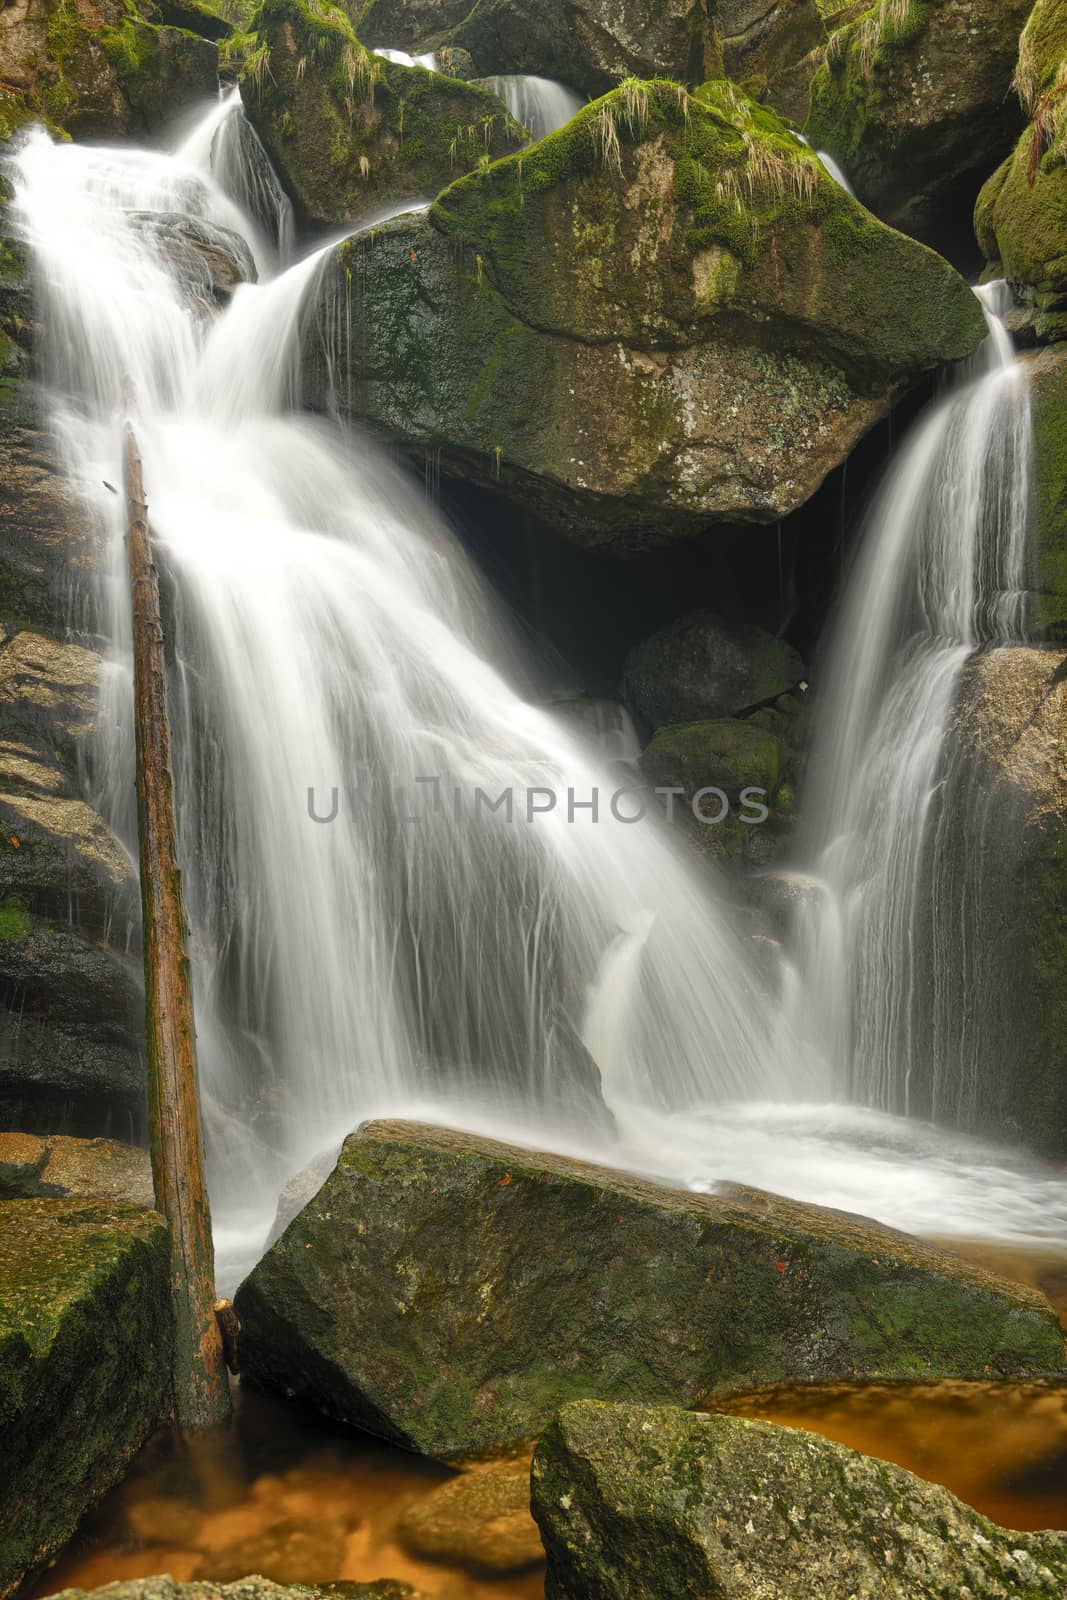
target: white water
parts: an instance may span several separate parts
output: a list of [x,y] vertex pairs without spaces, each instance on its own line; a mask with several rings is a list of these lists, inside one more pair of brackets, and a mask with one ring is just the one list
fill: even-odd
[[[806,836],[802,870],[815,885],[802,896],[792,955],[791,1024],[809,1069],[830,1096],[907,1114],[916,1110],[918,1084],[951,1080],[955,1104],[933,1105],[954,1117],[974,1102],[981,1074],[998,1066],[984,1057],[983,994],[995,1005],[980,958],[995,947],[993,930],[978,930],[974,968],[963,973],[967,1008],[943,972],[955,954],[943,945],[932,949],[923,932],[932,909],[939,916],[943,881],[937,849],[941,808],[951,803],[957,753],[949,730],[964,667],[977,649],[1024,638],[1026,533],[1029,510],[1030,418],[1026,378],[996,312],[1002,308],[1002,286],[981,289],[990,335],[950,393],[916,425],[887,477],[869,518],[823,668],[819,731],[804,808]],[[972,843],[983,859],[1003,846],[993,833]],[[964,826],[963,816],[945,816],[948,833]]]
[[408,67],[419,67],[432,72],[438,72],[438,59],[435,53],[430,52],[414,55],[399,49],[388,47],[380,47],[373,50],[374,54],[396,64]]
[[[420,494],[360,438],[298,414],[300,322],[322,252],[271,278],[270,246],[286,246],[282,209],[257,201],[258,227],[239,210],[240,200],[271,193],[233,103],[215,108],[174,155],[56,146],[36,132],[16,161],[16,211],[36,257],[55,416],[73,476],[113,530],[112,562],[99,599],[102,629],[112,644],[101,716],[98,803],[132,848],[135,837],[128,603],[119,503],[101,485],[116,481],[124,395],[143,451],[154,537],[167,580],[175,654],[172,715],[187,897],[193,925],[199,1046],[222,1282],[229,1282],[265,1235],[281,1181],[371,1113],[423,1115],[588,1155],[700,1187],[728,1178],[872,1213],[903,1226],[1044,1242],[1067,1222],[1067,1186],[1020,1156],[998,1153],[998,1181],[990,1184],[987,1148],[888,1116],[829,1106],[825,1054],[799,1060],[773,1013],[770,972],[720,890],[653,822],[613,822],[606,803],[620,782],[609,761],[633,754],[626,723],[593,714],[590,742],[538,706],[529,668],[443,522]],[[252,240],[263,282],[239,290],[222,317],[211,315],[136,213],[180,211]],[[924,516],[916,473],[930,471],[960,432],[939,412],[938,443],[916,438],[903,467],[915,540]],[[472,812],[475,791],[515,790],[515,819]],[[523,821],[526,793],[544,787],[561,796],[554,812]],[[566,814],[568,787],[581,802],[599,788],[602,815]],[[338,817],[327,825],[309,819],[307,793],[324,816],[338,789]],[[588,1056],[598,1063],[614,1129],[599,1104]],[[894,617],[902,604],[887,576],[881,585]],[[428,776],[440,778],[442,805],[432,806]],[[619,742],[599,756],[592,746],[604,734]]]
[[[202,1074],[215,1204],[224,1225],[233,1209],[272,1197],[281,1178],[365,1116],[425,1098],[500,1108],[520,1130],[583,1127],[591,1145],[608,1136],[582,1034],[585,1012],[603,1003],[629,1009],[630,1026],[598,1064],[611,1093],[673,1111],[694,1100],[787,1090],[773,1059],[755,959],[719,896],[687,866],[659,821],[617,822],[607,807],[619,781],[585,744],[516,688],[525,669],[449,532],[422,497],[361,439],[292,412],[301,316],[317,257],[237,294],[220,318],[203,317],[156,239],[130,212],[183,210],[230,228],[242,220],[216,183],[179,156],[58,146],[35,133],[17,160],[17,206],[38,263],[60,423],[73,472],[109,516],[115,537],[104,628],[115,645],[102,728],[100,803],[132,845],[128,614],[118,506],[95,486],[117,479],[122,397],[132,379],[131,416],[142,450],[154,538],[174,588],[176,778],[195,951]],[[632,993],[605,995],[615,941],[640,924],[644,943]],[[479,788],[491,799],[513,790],[515,820],[476,807]],[[559,795],[555,810],[526,820],[531,789]],[[338,817],[327,825],[310,820],[308,790],[323,815],[338,790]],[[601,818],[568,806],[568,789],[579,803],[600,791]],[[193,136],[182,150],[217,150],[216,140]]]
[[817,158],[834,181],[850,195],[855,196],[855,192],[845,172],[836,160],[827,152],[815,148],[803,134],[797,133],[796,137],[810,149],[814,152]]
[[584,97],[553,80],[526,74],[495,75],[478,81],[480,86],[497,95],[503,100],[513,118],[527,128],[535,141],[565,126],[586,102]]

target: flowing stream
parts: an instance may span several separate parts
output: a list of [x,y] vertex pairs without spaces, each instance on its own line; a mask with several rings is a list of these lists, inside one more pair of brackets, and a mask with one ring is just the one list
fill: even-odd
[[[438,513],[362,436],[300,412],[300,338],[325,250],[292,262],[292,215],[265,155],[232,96],[167,152],[60,145],[34,131],[15,159],[15,212],[35,257],[54,421],[73,477],[111,530],[111,559],[95,600],[107,658],[95,773],[97,804],[132,851],[135,847],[129,607],[119,484],[121,426],[128,415],[141,447],[173,656],[171,707],[212,1193],[224,1285],[263,1243],[281,1182],[371,1114],[423,1115],[597,1157],[702,1188],[729,1178],[864,1211],[910,1228],[1045,1244],[1065,1232],[1067,1182],[1038,1163],[896,1115],[907,1111],[908,969],[895,961],[918,890],[916,859],[961,667],[976,646],[1020,631],[1026,400],[998,323],[964,386],[917,428],[883,492],[836,643],[810,860],[818,892],[792,958],[785,1024],[776,999],[776,957],[751,936],[725,888],[632,793],[612,808],[621,781],[588,722],[543,708],[550,693]],[[260,281],[239,287],[224,308],[196,240],[255,264]],[[633,754],[624,727],[610,755]]]

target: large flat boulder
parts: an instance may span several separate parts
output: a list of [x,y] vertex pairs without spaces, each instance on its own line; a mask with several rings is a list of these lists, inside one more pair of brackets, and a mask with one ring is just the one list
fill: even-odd
[[895,1466],[810,1433],[726,1416],[696,1416],[679,1410],[582,1402],[566,1406],[540,1439],[532,1472],[532,1502],[548,1555],[546,1600],[798,1600],[885,1600],[922,1595],[975,1600],[1059,1600],[1067,1585],[1067,1533],[1019,1533],[1000,1528],[939,1487]]
[[737,1187],[708,1196],[664,1188],[625,1174],[469,1135],[412,1123],[371,1122],[345,1141],[335,1171],[238,1290],[242,1372],[255,1381],[295,1393],[327,1413],[445,1461],[534,1436],[564,1400],[585,1396],[694,1405],[709,1396],[776,1381],[1065,1373],[1063,1339],[1055,1314],[1043,1297],[874,1223]]
[[407,1584],[386,1580],[365,1583],[349,1582],[320,1586],[301,1584],[289,1587],[255,1575],[224,1584],[201,1581],[180,1582],[165,1576],[115,1582],[90,1590],[71,1588],[58,1591],[49,1600],[121,1600],[342,1600],[416,1600],[420,1600],[418,1593]]
[[867,7],[859,16],[850,8],[821,49],[821,63],[813,78],[806,133],[842,165],[860,198],[882,219],[918,237],[939,237],[946,214],[964,202],[961,224],[980,184],[1017,136],[1023,119],[1012,89],[1019,37],[1033,0],[896,0]]
[[167,1231],[159,1215],[134,1206],[82,1199],[19,1199],[0,1202],[0,1595],[7,1596],[47,1561],[71,1535],[84,1512],[122,1476],[129,1459],[167,1414],[172,1328]]
[[658,82],[625,85],[525,152],[455,182],[438,197],[428,218],[394,223],[338,247],[320,282],[322,326],[309,331],[307,391],[324,406],[334,398],[386,438],[413,452],[434,451],[443,469],[513,497],[587,546],[637,548],[694,533],[711,522],[774,522],[804,503],[906,386],[923,373],[971,352],[985,333],[975,296],[942,258],[881,225],[831,179],[816,158],[775,116],[723,81],[695,94]]
[[96,1198],[121,1201],[151,1209],[154,1203],[153,1181],[149,1153],[143,1149],[104,1138],[85,1139],[56,1135],[44,1137],[20,1132],[0,1132],[0,1198],[11,1199],[46,1197]]

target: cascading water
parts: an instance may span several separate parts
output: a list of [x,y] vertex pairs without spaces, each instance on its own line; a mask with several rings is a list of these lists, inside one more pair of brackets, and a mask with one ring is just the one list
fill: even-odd
[[512,74],[493,76],[478,81],[480,85],[503,100],[512,116],[530,131],[534,140],[538,140],[566,125],[586,102],[584,98],[556,81],[532,75]]
[[[934,774],[958,668],[975,643],[1016,627],[1013,571],[988,578],[989,488],[1010,478],[993,465],[1009,396],[1022,438],[1022,396],[1002,342],[992,347],[1000,368],[942,407],[911,443],[886,493],[885,533],[869,541],[840,647],[855,657],[838,675],[817,856],[825,887],[795,987],[810,989],[807,1060],[775,1032],[771,977],[710,880],[653,820],[620,822],[609,806],[634,747],[627,723],[595,708],[538,709],[542,688],[437,513],[358,436],[299,414],[299,350],[322,251],[277,273],[289,245],[289,212],[235,98],[213,106],[172,155],[58,145],[33,132],[14,158],[15,211],[36,260],[53,416],[72,477],[112,530],[112,559],[96,604],[107,647],[95,800],[131,848],[135,839],[128,593],[119,505],[103,484],[118,481],[121,426],[128,407],[141,446],[174,654],[171,708],[213,1195],[224,1285],[262,1240],[283,1177],[372,1112],[422,1114],[590,1155],[702,1187],[727,1177],[877,1215],[906,1227],[1038,1241],[1063,1233],[1067,1185],[1022,1158],[878,1112],[821,1104],[853,1086],[850,1012],[825,954],[850,916],[873,937],[878,918],[861,915],[872,871],[852,838],[869,814],[849,807],[850,783],[874,759],[914,657],[929,734],[911,775]],[[220,315],[208,273],[159,215],[195,223],[191,234],[256,259],[261,283],[240,288]],[[952,500],[973,538],[970,599],[951,628],[906,626],[909,614],[934,615],[953,552],[944,547]],[[864,620],[855,609],[875,586],[887,609]],[[513,817],[477,801],[512,793]],[[597,1100],[593,1060],[614,1122]],[[580,808],[599,790],[600,819]]]
[[[370,1112],[446,1104],[454,1115],[506,1117],[508,1129],[595,1148],[609,1137],[589,1053],[611,1034],[597,1061],[611,1104],[675,1111],[694,1101],[786,1090],[775,1074],[757,967],[744,938],[653,815],[634,823],[635,797],[610,810],[618,780],[565,726],[512,687],[525,670],[447,529],[419,494],[358,438],[293,412],[301,318],[317,257],[237,293],[222,315],[205,315],[203,293],[191,297],[188,256],[175,257],[145,215],[182,213],[207,229],[250,231],[211,173],[189,165],[189,152],[212,164],[219,150],[219,111],[173,155],[55,145],[41,132],[30,135],[15,163],[17,213],[37,262],[57,423],[74,477],[109,519],[114,534],[103,629],[114,646],[101,722],[100,805],[132,846],[129,627],[122,538],[115,500],[98,486],[119,480],[118,447],[125,403],[141,446],[153,529],[171,597],[172,715],[213,1196],[223,1229],[245,1207],[269,1204],[283,1177]],[[639,951],[620,966],[618,946],[634,937]]]
[[[996,983],[978,964],[996,945],[991,933],[974,927],[962,938],[963,915],[946,894],[944,847],[975,818],[964,816],[962,761],[950,729],[964,668],[974,652],[1025,638],[1026,535],[1030,496],[1030,424],[1027,382],[997,313],[1006,309],[1003,285],[980,290],[989,329],[988,339],[949,393],[916,427],[891,471],[870,516],[823,669],[820,723],[806,803],[806,886],[795,936],[790,1021],[814,1076],[822,1075],[826,1095],[889,1110],[963,1119],[994,1034],[988,1023]],[[991,829],[970,843],[978,858],[993,860],[1004,847]],[[938,923],[956,922],[957,946],[932,932]]]

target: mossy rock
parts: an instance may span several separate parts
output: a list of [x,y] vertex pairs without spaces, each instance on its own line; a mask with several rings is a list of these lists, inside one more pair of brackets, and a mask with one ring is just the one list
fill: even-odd
[[676,797],[669,810],[703,852],[766,866],[779,855],[789,834],[794,800],[793,763],[783,740],[754,720],[730,719],[660,727],[641,756],[641,769],[650,783],[665,794],[673,792]]
[[1023,314],[1015,320],[1018,327],[1029,327],[1039,340],[1053,341],[1067,338],[1067,163],[1052,149],[1041,155],[1042,144],[1033,125],[1021,137],[1011,157],[993,174],[979,195],[975,215],[975,232],[993,272],[1010,280]]
[[[1050,639],[1067,644],[1067,344],[1061,344],[1028,357],[1025,364],[1031,392],[1033,439],[1033,511],[1030,536],[1031,582],[1035,623]],[[1067,169],[1064,169],[1064,197],[1067,201]]]
[[45,1564],[71,1535],[84,1512],[121,1477],[132,1456],[167,1414],[173,1338],[166,1227],[156,1213],[116,1203],[68,1199],[23,1199],[0,1202],[0,1407],[4,1447],[0,1455],[0,1594],[7,1595]]
[[786,642],[751,624],[732,624],[706,609],[675,619],[639,643],[628,655],[624,668],[624,695],[640,722],[652,730],[666,725],[735,716],[748,712],[793,690],[806,676],[801,656]]
[[592,95],[603,94],[623,78],[663,76],[694,85],[721,71],[722,57],[714,26],[715,0],[472,0],[370,0],[358,21],[358,34],[373,48],[386,45],[420,52],[458,47],[470,52],[483,75],[528,73],[554,79],[575,90]]
[[383,1580],[369,1583],[342,1581],[313,1585],[301,1583],[288,1588],[256,1574],[228,1584],[204,1581],[179,1582],[168,1576],[119,1581],[91,1590],[71,1588],[56,1592],[49,1600],[424,1600],[409,1584]]
[[149,1153],[137,1147],[104,1138],[84,1139],[66,1136],[41,1137],[19,1132],[0,1132],[0,1199],[52,1197],[116,1200],[151,1209],[155,1201]]
[[1023,119],[1012,90],[1019,36],[1033,0],[909,0],[903,5],[874,4],[833,31],[822,51],[822,62],[813,79],[806,134],[841,163],[860,198],[882,219],[918,237],[937,237],[945,210],[954,206],[959,195],[973,193],[1017,135]]
[[737,1187],[706,1195],[668,1189],[629,1175],[463,1133],[409,1123],[369,1123],[346,1140],[333,1173],[237,1291],[244,1377],[297,1395],[326,1413],[440,1460],[491,1452],[537,1434],[561,1403],[583,1397],[695,1405],[705,1398],[767,1382],[1066,1373],[1062,1331],[1045,1298],[875,1223]]
[[412,1501],[400,1518],[397,1531],[401,1544],[416,1557],[465,1567],[476,1572],[507,1573],[537,1563],[544,1557],[539,1534],[530,1512],[530,1474],[525,1461],[465,1472]]
[[42,120],[53,129],[84,139],[153,132],[183,108],[218,92],[218,49],[214,40],[184,26],[168,26],[152,0],[139,9],[131,0],[47,0],[28,7],[3,29],[0,45],[0,72],[5,88],[0,100],[0,137],[7,137],[28,120]]
[[880,225],[827,176],[817,159],[777,118],[722,81],[691,96],[674,83],[626,84],[529,149],[454,183],[437,198],[428,219],[391,224],[338,248],[319,284],[322,325],[308,331],[308,393],[325,405],[334,388],[353,414],[407,449],[435,451],[444,469],[511,494],[587,545],[636,548],[695,532],[711,521],[774,521],[802,505],[912,378],[974,349],[986,331],[976,299],[941,258]]
[[748,0],[718,0],[717,25],[722,38],[725,74],[779,111],[802,124],[808,112],[811,80],[814,74],[813,55],[827,38],[828,23],[814,0]]
[[253,19],[254,39],[242,68],[241,87],[245,108],[305,219],[315,223],[360,222],[394,202],[428,200],[456,176],[522,146],[527,137],[498,97],[476,86],[419,68],[408,68],[372,55],[357,39],[346,11],[320,0],[263,0]]
[[897,1467],[811,1433],[723,1415],[695,1416],[674,1409],[583,1403],[567,1405],[538,1442],[532,1473],[532,1502],[548,1554],[547,1600],[719,1600],[874,1600],[874,1596],[974,1596],[976,1600],[1058,1600],[1067,1584],[1067,1533],[1020,1533],[1000,1528],[939,1487]]

